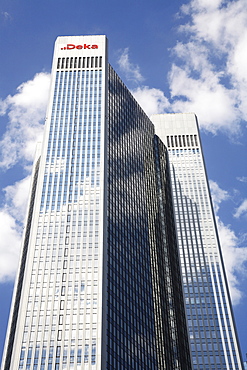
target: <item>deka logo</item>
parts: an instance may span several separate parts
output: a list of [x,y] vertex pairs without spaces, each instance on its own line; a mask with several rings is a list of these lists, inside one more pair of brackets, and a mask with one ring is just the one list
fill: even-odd
[[68,45],[60,49],[62,50],[66,50],[79,49],[79,50],[82,49],[98,49],[98,45],[90,45],[86,44],[82,45],[66,44]]

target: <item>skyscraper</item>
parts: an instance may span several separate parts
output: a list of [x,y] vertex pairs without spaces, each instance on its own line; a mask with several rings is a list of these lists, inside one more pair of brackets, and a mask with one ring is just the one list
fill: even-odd
[[58,37],[55,46],[50,95],[46,119],[43,144],[38,148],[33,172],[31,193],[24,235],[20,265],[13,300],[3,360],[3,369],[141,369],[177,369],[186,370],[191,368],[179,259],[176,236],[167,152],[165,146],[155,134],[153,125],[108,63],[107,54],[107,41],[105,36]]
[[194,370],[229,370],[242,369],[241,357],[235,327],[222,256],[212,206],[196,117],[194,114],[168,114],[164,115],[155,115],[150,118],[155,125],[156,132],[168,149],[175,215],[180,253],[186,309]]

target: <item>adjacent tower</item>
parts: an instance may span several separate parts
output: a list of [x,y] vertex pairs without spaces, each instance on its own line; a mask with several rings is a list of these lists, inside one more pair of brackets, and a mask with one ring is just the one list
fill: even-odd
[[189,370],[191,366],[173,210],[167,152],[165,146],[154,133],[154,126],[108,63],[107,56],[107,40],[105,36],[58,37],[55,46],[50,95],[43,142],[37,153],[33,174],[32,187],[23,241],[21,260],[12,306],[3,361],[3,370],[32,369],[85,369],[89,370],[122,369],[174,369]]
[[150,118],[155,125],[156,132],[168,149],[174,206],[180,253],[186,309],[194,370],[231,370],[242,369],[241,358],[226,278],[210,195],[198,128],[197,120],[195,114],[168,114],[164,115],[155,115]]

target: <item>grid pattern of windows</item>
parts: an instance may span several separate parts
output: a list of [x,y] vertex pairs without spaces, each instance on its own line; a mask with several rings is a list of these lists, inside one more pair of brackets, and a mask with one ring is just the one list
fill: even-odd
[[75,368],[81,364],[87,364],[93,369],[96,365],[98,319],[99,257],[102,246],[99,239],[102,232],[100,221],[100,183],[101,154],[102,138],[101,132],[102,69],[86,70],[56,71],[52,110],[45,156],[45,161],[40,208],[37,225],[35,244],[31,265],[30,284],[26,290],[28,295],[25,320],[19,364],[19,369],[62,369]]
[[[152,198],[152,206],[150,210],[150,237],[152,240],[152,258],[153,290],[156,313],[156,330],[158,339],[159,353],[159,369],[190,369],[191,365],[188,342],[186,322],[184,308],[184,304],[178,246],[176,236],[171,187],[167,150],[161,140],[156,135],[154,138],[154,153],[155,173],[157,193],[154,200]],[[157,202],[157,211],[153,206]]]
[[148,244],[148,226],[145,205],[145,189],[144,185],[145,177],[145,160],[152,161],[152,149],[153,127],[113,70],[109,68],[109,141],[108,154],[109,158],[108,189],[108,253],[109,257],[108,278],[107,334],[107,369],[157,369],[157,362],[152,291],[150,251]]
[[99,185],[100,167],[100,149],[101,127],[101,98],[102,70],[87,70],[85,71],[79,71],[57,72],[56,77],[49,136],[48,141],[46,165],[41,202],[41,211],[45,210],[47,212],[55,210],[60,211],[62,205],[69,203],[74,203],[78,201],[85,190],[85,183],[90,188]]
[[190,335],[193,365],[195,370],[204,369],[209,370],[217,368],[223,370],[229,369],[233,370],[238,368],[226,300],[226,288],[223,284],[224,273],[222,267],[215,230],[207,184],[205,176],[202,156],[198,148],[194,153],[192,149],[170,150],[170,156],[175,212],[178,228],[178,239],[180,247],[181,259],[188,323]]
[[192,355],[193,370],[238,370],[242,369],[241,361],[232,314],[230,301],[216,228],[210,197],[204,163],[199,137],[196,118],[193,114],[170,114],[168,115],[156,115],[151,118],[155,125],[156,131],[168,148],[174,205],[182,271],[186,310]]

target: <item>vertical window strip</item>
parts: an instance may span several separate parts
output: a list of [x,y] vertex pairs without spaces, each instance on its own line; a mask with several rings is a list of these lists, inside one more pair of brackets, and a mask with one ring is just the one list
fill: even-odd
[[92,351],[91,360],[91,364],[94,365],[96,364],[96,342],[97,341],[93,340],[92,345]]
[[27,357],[26,365],[26,369],[30,369],[31,368],[32,352],[32,347],[30,346],[28,350]]
[[186,135],[186,138],[188,147],[190,147],[190,144],[189,135]]
[[93,56],[91,57],[63,57],[59,57],[57,60],[57,69],[74,69],[97,68],[102,68],[102,56]]
[[25,353],[26,348],[23,346],[21,349],[21,351],[19,363],[19,369],[24,369],[24,365]]
[[60,76],[60,72],[57,72],[56,75],[55,85],[54,92],[52,110],[51,120],[50,129],[48,143],[47,155],[46,160],[48,162],[50,160],[51,146],[53,134],[54,124],[55,116],[56,106],[58,103],[57,99],[58,93],[58,84]]
[[41,370],[44,370],[45,369],[46,355],[46,346],[43,346],[42,350],[41,363]]
[[77,352],[77,364],[81,364],[82,360],[82,350],[79,346]]
[[182,135],[183,142],[183,146],[186,147],[185,135]]
[[194,135],[195,146],[199,146],[198,145],[197,135]]
[[67,57],[66,60],[66,68],[68,68],[69,64],[69,57]]
[[49,179],[46,197],[46,211],[48,211],[50,205],[51,191],[53,176],[53,175],[51,172],[49,175]]
[[83,57],[82,68],[85,68],[86,62],[86,57]]
[[192,146],[194,146],[193,135],[190,135],[191,145]]
[[85,343],[84,352],[84,363],[88,363],[89,361],[89,344],[87,343]]

